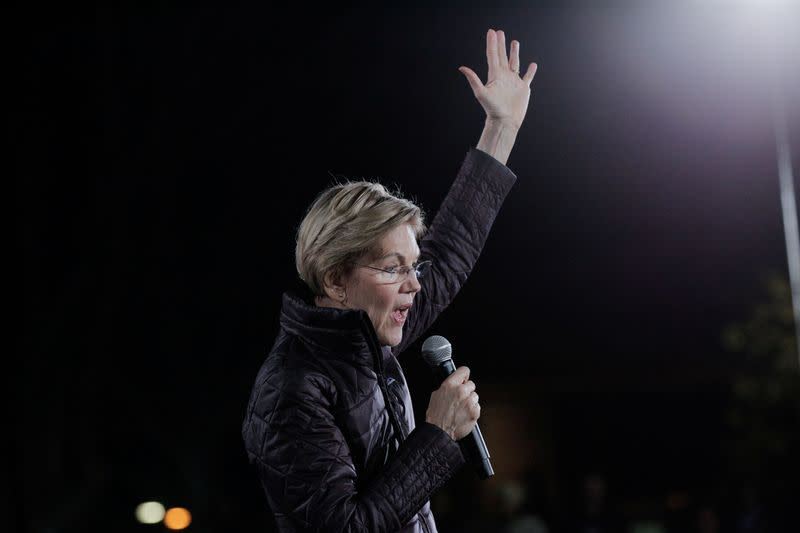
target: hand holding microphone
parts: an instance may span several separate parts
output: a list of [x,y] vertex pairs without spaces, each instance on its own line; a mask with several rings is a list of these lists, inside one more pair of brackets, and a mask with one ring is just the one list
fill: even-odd
[[473,463],[480,477],[485,479],[494,475],[488,451],[477,422],[480,415],[480,407],[474,383],[469,380],[470,370],[466,367],[455,368],[452,358],[452,345],[442,336],[431,336],[422,345],[422,356],[439,378],[443,379],[442,385],[432,393],[430,403],[426,415],[426,421],[440,427],[458,442],[467,461]]
[[463,365],[445,379],[439,388],[432,393],[430,402],[426,415],[426,421],[439,427],[449,434],[452,439],[457,441],[470,433],[475,426],[480,415],[480,408],[475,383],[469,380],[470,369]]

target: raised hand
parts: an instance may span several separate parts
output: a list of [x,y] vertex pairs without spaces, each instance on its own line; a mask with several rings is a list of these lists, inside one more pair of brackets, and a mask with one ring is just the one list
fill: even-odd
[[519,129],[525,117],[530,96],[530,86],[537,69],[536,63],[530,63],[524,75],[520,78],[519,41],[511,40],[510,55],[506,55],[505,33],[501,30],[488,29],[486,40],[486,49],[488,68],[488,76],[485,86],[474,71],[463,65],[458,70],[465,75],[475,96],[485,111],[488,120]]

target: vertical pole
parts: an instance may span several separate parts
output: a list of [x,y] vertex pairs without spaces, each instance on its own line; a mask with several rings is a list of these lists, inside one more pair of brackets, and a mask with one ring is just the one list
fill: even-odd
[[776,86],[773,95],[773,123],[776,142],[777,167],[780,184],[780,193],[789,272],[798,356],[798,364],[800,367],[800,238],[798,234],[798,226],[790,147],[789,143],[785,104],[783,100],[783,91],[777,75],[774,79]]
[[768,16],[762,20],[770,22],[761,30],[766,39],[766,62],[768,66],[768,81],[771,85],[770,90],[772,118],[776,147],[777,170],[780,186],[780,193],[791,293],[795,330],[796,348],[798,352],[798,364],[800,369],[800,237],[798,233],[798,225],[788,126],[783,74],[786,28],[785,23],[789,19],[788,14],[776,9],[768,11]]

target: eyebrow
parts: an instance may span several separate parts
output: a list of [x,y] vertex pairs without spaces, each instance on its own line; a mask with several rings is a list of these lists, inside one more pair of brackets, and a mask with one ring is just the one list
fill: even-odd
[[[396,257],[402,262],[406,260],[405,256],[397,252],[390,252],[380,257],[379,260],[383,260],[387,258],[395,256]],[[419,253],[416,258],[418,260],[420,256]]]

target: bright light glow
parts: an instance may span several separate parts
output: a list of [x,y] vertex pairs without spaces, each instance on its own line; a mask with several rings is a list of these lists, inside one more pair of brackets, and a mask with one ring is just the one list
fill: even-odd
[[778,6],[789,6],[798,0],[727,0],[727,4],[740,5],[750,5],[754,7],[767,8]]
[[187,509],[179,507],[171,508],[166,512],[164,519],[164,523],[167,528],[173,530],[179,530],[184,529],[190,525],[191,521],[191,515]]
[[789,7],[797,3],[797,0],[695,0],[694,4],[709,5],[716,8],[735,8],[762,9],[769,9]]
[[136,508],[135,513],[136,518],[140,523],[147,524],[155,524],[164,519],[165,513],[165,508],[161,503],[152,501],[139,504]]

